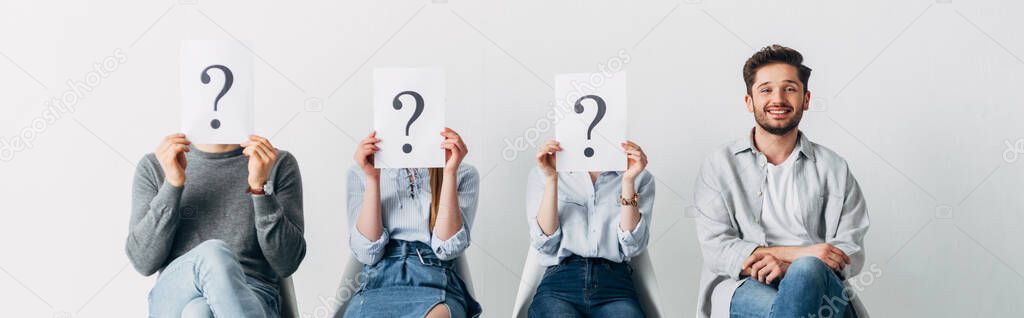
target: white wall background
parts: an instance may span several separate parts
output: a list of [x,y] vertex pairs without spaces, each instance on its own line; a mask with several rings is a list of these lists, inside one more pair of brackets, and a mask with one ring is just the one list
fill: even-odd
[[[243,39],[255,42],[257,131],[297,156],[304,176],[307,256],[295,277],[301,312],[314,317],[322,299],[332,296],[347,256],[343,171],[350,165],[354,142],[370,130],[372,69],[378,66],[442,66],[448,71],[448,124],[466,135],[471,151],[468,160],[482,173],[481,200],[469,256],[478,297],[489,317],[508,317],[528,244],[524,207],[524,182],[533,148],[510,162],[501,156],[505,138],[521,137],[542,118],[552,100],[553,74],[593,71],[623,50],[629,57],[630,136],[647,149],[658,184],[652,251],[665,313],[678,318],[693,315],[701,259],[692,218],[685,215],[700,160],[714,147],[742,135],[753,123],[743,106],[742,62],[758,47],[777,42],[801,50],[814,70],[810,84],[814,99],[802,127],[810,137],[845,156],[866,193],[873,225],[867,240],[868,263],[881,269],[861,293],[872,312],[881,316],[1009,316],[1024,313],[1024,249],[1019,248],[1024,208],[1024,163],[1003,159],[1007,145],[1023,138],[1024,107],[1019,94],[1024,69],[1023,4],[1016,1],[713,1],[448,1],[96,1],[0,1],[0,136],[6,141],[30,127],[33,146],[0,163],[0,308],[11,317],[98,317],[146,315],[146,295],[155,279],[134,273],[123,251],[129,212],[130,182],[135,162],[178,126],[178,47],[181,39]],[[76,102],[74,111],[31,129],[45,108],[43,100],[63,96],[69,80],[81,81],[117,49],[127,60]]]

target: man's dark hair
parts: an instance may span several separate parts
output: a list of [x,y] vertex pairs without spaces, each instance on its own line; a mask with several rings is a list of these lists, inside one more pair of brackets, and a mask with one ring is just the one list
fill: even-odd
[[776,44],[765,47],[752,55],[745,63],[743,69],[743,76],[746,86],[748,95],[752,94],[752,88],[756,72],[762,67],[770,64],[779,63],[789,64],[798,70],[798,76],[804,87],[806,93],[810,74],[812,70],[808,67],[802,64],[803,60],[802,54],[793,49]]

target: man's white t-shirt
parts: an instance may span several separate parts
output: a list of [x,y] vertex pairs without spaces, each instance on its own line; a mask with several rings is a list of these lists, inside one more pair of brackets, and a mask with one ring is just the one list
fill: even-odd
[[797,189],[793,166],[799,155],[799,151],[795,149],[784,162],[778,165],[774,165],[769,162],[766,166],[766,184],[762,210],[762,219],[766,242],[770,246],[785,246],[806,245],[810,240],[800,218],[801,208],[805,199]]

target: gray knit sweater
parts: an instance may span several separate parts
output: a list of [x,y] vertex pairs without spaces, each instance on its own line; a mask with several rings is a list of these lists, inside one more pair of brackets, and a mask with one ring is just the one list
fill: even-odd
[[248,158],[242,154],[242,149],[223,153],[207,153],[192,147],[186,155],[186,182],[182,188],[175,187],[164,181],[164,174],[154,154],[148,154],[138,162],[133,184],[131,213],[126,251],[136,270],[147,276],[161,270],[170,262],[206,240],[217,239],[226,242],[240,262],[246,275],[274,284],[278,283],[278,278],[290,276],[304,258],[306,246],[303,236],[303,218],[301,177],[296,159],[287,152],[280,150],[270,177],[274,190],[274,194],[255,196],[247,193]]

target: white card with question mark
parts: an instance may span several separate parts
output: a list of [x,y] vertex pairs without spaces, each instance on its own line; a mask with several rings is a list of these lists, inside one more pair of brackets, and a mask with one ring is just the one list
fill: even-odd
[[439,146],[444,139],[440,134],[445,126],[446,88],[444,71],[439,68],[376,68],[374,72],[373,104],[374,110],[374,129],[381,140],[377,145],[380,149],[374,156],[374,167],[379,168],[426,168],[443,167],[445,162],[445,151]]
[[560,74],[555,77],[555,108],[558,120],[556,124],[556,138],[563,150],[556,155],[556,171],[624,171],[627,166],[627,158],[620,144],[626,140],[627,124],[626,78],[625,72],[607,73]]
[[215,40],[191,40],[182,41],[181,50],[180,80],[181,98],[181,130],[191,142],[199,144],[241,144],[254,132],[253,56],[239,41]]

